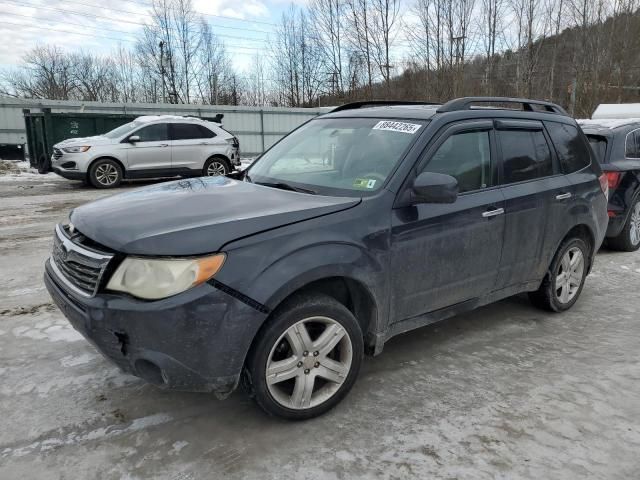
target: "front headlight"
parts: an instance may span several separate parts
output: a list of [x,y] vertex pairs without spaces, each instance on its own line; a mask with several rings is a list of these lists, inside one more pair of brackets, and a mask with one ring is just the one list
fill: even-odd
[[122,262],[110,279],[107,286],[109,290],[125,292],[139,298],[152,300],[164,298],[177,294],[207,281],[219,271],[225,261],[225,254],[217,254],[212,256],[190,259],[151,259],[128,257]]
[[63,147],[62,150],[67,153],[80,153],[88,151],[91,147],[89,146],[75,146],[71,147]]

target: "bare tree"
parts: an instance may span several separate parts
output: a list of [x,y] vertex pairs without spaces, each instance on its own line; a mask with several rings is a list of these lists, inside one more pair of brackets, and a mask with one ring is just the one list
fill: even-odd
[[351,57],[360,59],[356,61],[351,60],[351,68],[362,65],[366,69],[367,87],[368,91],[367,96],[371,99],[374,78],[373,75],[372,58],[371,21],[369,0],[346,0],[345,4],[347,33],[346,39],[357,57]]
[[309,22],[312,27],[315,41],[322,56],[322,60],[327,72],[333,95],[341,95],[344,89],[343,62],[343,40],[342,36],[344,17],[343,13],[344,7],[340,0],[311,0],[308,9]]
[[394,41],[397,30],[400,0],[371,0],[371,17],[370,40],[376,65],[384,81],[388,86],[391,76],[391,69],[394,67],[391,64],[390,49]]
[[72,99],[76,84],[73,59],[60,48],[55,46],[37,46],[23,57],[23,68],[5,73],[5,81],[15,93],[16,95],[29,98]]
[[481,0],[481,11],[479,17],[479,24],[486,61],[483,83],[483,88],[486,95],[493,95],[494,85],[494,74],[496,59],[496,48],[498,40],[504,30],[503,19],[505,11],[505,0]]
[[276,31],[276,39],[272,47],[274,53],[273,68],[279,95],[280,101],[289,106],[302,106],[312,104],[317,97],[323,83],[322,73],[323,73],[322,53],[317,44],[315,37],[309,33],[309,24],[305,13],[293,6],[283,14],[280,23]]

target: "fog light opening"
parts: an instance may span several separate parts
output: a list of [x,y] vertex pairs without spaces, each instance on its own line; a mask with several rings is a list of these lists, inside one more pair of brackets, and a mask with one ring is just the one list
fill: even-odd
[[139,376],[151,384],[160,386],[166,384],[167,380],[163,374],[162,370],[157,365],[150,361],[144,359],[140,359],[135,362],[136,373],[137,372]]

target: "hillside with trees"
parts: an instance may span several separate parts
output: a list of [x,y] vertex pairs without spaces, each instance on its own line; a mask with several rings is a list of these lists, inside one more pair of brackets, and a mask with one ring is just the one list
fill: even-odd
[[291,5],[269,33],[267,42],[243,71],[237,71],[226,43],[207,19],[195,10],[190,0],[154,0],[131,48],[119,45],[111,55],[98,55],[85,51],[67,51],[55,45],[38,45],[25,55],[21,66],[0,73],[0,93],[19,97],[108,101],[293,106],[334,105],[358,99],[411,99],[441,101],[457,96],[474,95],[520,96],[552,100],[568,108],[575,116],[588,116],[599,102],[640,102],[640,0],[401,0],[333,0],[312,0],[303,8]]

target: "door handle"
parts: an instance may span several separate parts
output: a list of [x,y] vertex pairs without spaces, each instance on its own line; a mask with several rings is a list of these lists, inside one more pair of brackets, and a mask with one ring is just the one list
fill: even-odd
[[170,145],[166,144],[161,144],[158,146],[163,147],[167,147]]
[[503,214],[504,214],[504,208],[496,208],[494,209],[488,210],[482,213],[482,217],[488,218]]
[[569,192],[565,193],[564,193],[556,195],[556,200],[562,200],[567,199],[572,197],[572,194]]

